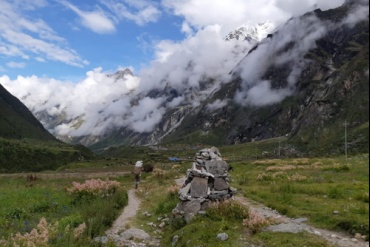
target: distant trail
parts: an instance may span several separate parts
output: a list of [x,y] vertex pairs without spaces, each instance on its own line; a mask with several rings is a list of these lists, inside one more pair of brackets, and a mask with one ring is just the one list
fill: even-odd
[[8,173],[0,174],[0,177],[27,177],[27,175],[36,175],[36,177],[41,178],[91,178],[102,177],[106,176],[109,177],[117,177],[129,174],[131,174],[131,172],[124,171],[124,172],[115,171],[113,172],[102,172],[98,171],[100,172],[65,172],[45,173],[40,173],[36,172],[32,173],[33,172],[25,173]]

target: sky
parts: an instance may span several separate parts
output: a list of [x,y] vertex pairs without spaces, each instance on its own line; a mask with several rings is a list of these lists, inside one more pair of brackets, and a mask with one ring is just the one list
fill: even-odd
[[[215,90],[230,80],[231,70],[238,70],[243,80],[242,88],[233,99],[240,104],[261,106],[275,103],[290,95],[305,64],[304,54],[315,46],[315,41],[336,25],[352,25],[369,16],[368,0],[359,0],[359,5],[339,24],[324,23],[314,17],[302,19],[296,17],[318,8],[325,10],[343,5],[344,0],[180,0],[91,0],[87,1],[67,0],[0,0],[0,83],[11,93],[20,99],[35,115],[47,113],[51,118],[63,115],[66,121],[53,127],[41,121],[53,134],[77,136],[90,134],[99,135],[112,128],[127,127],[136,132],[151,132],[167,111],[185,103],[197,106]],[[226,41],[225,35],[243,25],[253,25],[268,22],[277,38],[262,40],[257,50],[247,57],[245,56],[256,43],[236,40]],[[281,64],[287,61],[295,61],[287,79],[288,88],[277,90],[271,89],[271,82],[259,78],[271,64]],[[117,81],[107,75],[127,67],[135,73]],[[177,97],[166,95],[154,98],[147,95],[150,90],[166,91],[169,87],[177,92]],[[273,56],[280,48],[293,41],[298,41],[290,53]],[[209,104],[208,108],[211,112],[225,106],[228,102],[218,100]],[[213,81],[212,85],[204,84],[210,77]],[[189,97],[195,91],[197,95],[196,99]]]

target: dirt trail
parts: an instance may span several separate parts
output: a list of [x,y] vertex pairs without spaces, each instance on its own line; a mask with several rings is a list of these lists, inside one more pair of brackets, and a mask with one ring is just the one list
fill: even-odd
[[132,172],[122,171],[115,171],[105,172],[100,171],[96,172],[62,172],[40,173],[37,172],[33,173],[26,173],[0,174],[0,177],[8,177],[23,178],[21,177],[27,178],[28,175],[34,175],[38,178],[52,179],[57,178],[88,178],[109,177],[117,177],[126,175],[131,173]]
[[136,197],[135,192],[136,191],[132,189],[128,191],[128,204],[124,209],[121,215],[115,221],[110,229],[106,231],[106,235],[109,236],[116,235],[127,228],[127,226],[132,218],[135,216],[139,208],[140,204],[140,200]]

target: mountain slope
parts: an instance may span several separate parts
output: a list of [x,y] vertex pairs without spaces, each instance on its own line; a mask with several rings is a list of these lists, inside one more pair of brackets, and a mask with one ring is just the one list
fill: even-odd
[[37,171],[55,169],[70,162],[93,157],[93,153],[81,146],[73,146],[63,143],[50,134],[23,104],[0,85],[0,172],[16,172]]
[[[368,60],[369,52],[369,22],[365,20],[353,26],[340,25],[330,30],[315,42],[315,46],[304,53],[302,59],[309,61],[302,66],[292,93],[280,102],[260,106],[252,105],[241,105],[230,103],[220,109],[211,112],[207,110],[207,102],[197,111],[187,117],[182,126],[168,137],[167,141],[199,140],[230,144],[271,138],[286,135],[291,137],[291,141],[303,147],[307,151],[316,152],[342,152],[344,143],[344,123],[347,122],[347,127],[353,135],[349,145],[352,151],[368,151],[368,118],[369,104],[368,100],[369,90]],[[271,84],[271,92],[276,92],[289,87],[289,77],[294,67],[294,60],[287,60],[283,63],[270,64],[261,75],[261,81],[268,80]],[[254,87],[250,84],[246,84],[242,77],[243,72],[243,66],[250,65],[245,61],[241,61],[240,66],[234,70],[234,80],[227,84],[210,98],[209,102],[228,99],[231,103],[235,94],[244,86]],[[326,11],[317,10],[304,18],[309,18],[311,14],[323,21],[331,21],[338,24],[347,16],[350,6],[344,5],[338,9]],[[301,40],[286,42],[275,54],[265,54],[274,59],[281,54],[289,54]],[[274,39],[282,38],[278,33],[271,36],[268,42],[273,43]],[[258,52],[262,45],[254,49],[244,60]],[[245,101],[251,100],[248,94]],[[262,98],[269,95],[261,95]]]
[[249,25],[245,24],[233,31],[228,34],[225,38],[225,40],[233,40],[231,39],[259,42],[263,39],[270,33],[273,31],[274,27],[275,26],[271,23],[267,22],[263,23],[259,23],[255,25]]
[[43,126],[23,104],[16,98],[12,95],[1,85],[0,86],[0,136],[6,138],[12,138],[16,139],[27,138],[34,138],[44,140],[56,140],[54,136],[49,133]]

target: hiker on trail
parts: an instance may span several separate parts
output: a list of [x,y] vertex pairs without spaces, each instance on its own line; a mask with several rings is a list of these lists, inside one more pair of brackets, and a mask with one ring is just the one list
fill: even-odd
[[133,171],[135,178],[135,189],[137,189],[138,185],[140,182],[140,177],[143,170],[143,161],[137,161],[135,164],[134,170]]

